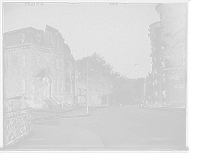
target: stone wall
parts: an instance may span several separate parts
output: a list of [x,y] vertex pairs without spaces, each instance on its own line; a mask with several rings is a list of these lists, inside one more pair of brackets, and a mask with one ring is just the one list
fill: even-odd
[[[22,100],[18,100],[18,103],[21,104],[18,108],[15,107],[14,102],[15,101],[9,101],[10,106],[9,113],[7,108],[6,112],[5,110],[4,119],[4,145],[6,146],[12,144],[13,144],[23,137],[27,135],[31,130],[31,109],[25,108],[22,107],[22,103],[24,103],[20,101]],[[11,105],[12,103],[12,107]]]

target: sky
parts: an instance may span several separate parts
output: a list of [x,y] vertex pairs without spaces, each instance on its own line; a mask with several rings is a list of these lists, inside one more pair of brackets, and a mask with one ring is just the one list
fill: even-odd
[[3,32],[6,32],[31,26],[44,31],[46,24],[58,29],[63,36],[66,42],[69,46],[75,59],[80,59],[88,55],[92,55],[95,52],[104,57],[106,61],[112,65],[115,71],[117,71],[130,78],[136,78],[145,77],[151,70],[151,60],[150,56],[151,50],[150,41],[148,35],[148,28],[150,24],[159,20],[154,8],[156,4],[124,4],[112,5],[108,3],[80,3],[76,4],[64,3],[45,3],[41,5],[30,6],[23,3],[3,3]]

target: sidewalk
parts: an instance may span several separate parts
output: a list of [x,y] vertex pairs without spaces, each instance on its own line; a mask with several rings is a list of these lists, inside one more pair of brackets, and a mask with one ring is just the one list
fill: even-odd
[[87,115],[87,108],[85,105],[84,107],[80,107],[73,109],[63,112],[63,114],[55,116],[40,118],[31,120],[34,121],[44,120],[51,119],[59,118],[70,117],[78,117],[89,116],[91,115],[91,111],[99,107],[89,107],[88,110],[89,108],[89,112]]
[[161,110],[175,112],[179,112],[186,113],[186,108],[173,108],[159,107],[152,107],[144,106],[140,108],[152,109],[157,110]]
[[87,119],[91,116],[87,114],[87,107],[80,107],[69,111],[55,112],[46,112],[48,111],[43,112],[41,111],[33,112],[35,118],[32,121],[32,130],[30,134],[25,138],[17,144],[12,146],[9,150],[64,150],[74,150],[78,149],[79,150],[83,148],[83,150],[95,148],[103,148],[104,146],[103,142],[98,134],[93,131],[87,129],[69,125],[69,120],[64,118],[70,117],[70,120],[75,121],[79,117],[83,117],[83,119]]

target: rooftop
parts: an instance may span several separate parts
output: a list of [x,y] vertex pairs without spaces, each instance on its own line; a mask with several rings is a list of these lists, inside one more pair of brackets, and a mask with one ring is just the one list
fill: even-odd
[[23,28],[16,30],[6,32],[3,34],[8,34],[18,32],[25,30],[25,31],[29,29],[31,29],[35,31],[39,31],[40,33],[44,34],[44,31],[42,30],[37,30],[37,29],[30,26],[30,27]]
[[154,28],[162,26],[161,25],[161,21],[156,22],[153,23],[149,26],[150,28],[149,32],[151,29],[151,32]]

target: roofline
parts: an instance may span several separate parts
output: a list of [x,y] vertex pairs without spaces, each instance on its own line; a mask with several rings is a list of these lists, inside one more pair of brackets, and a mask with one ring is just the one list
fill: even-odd
[[158,3],[155,7],[155,10],[161,20],[161,14],[160,10],[163,4],[162,3]]
[[19,47],[23,47],[31,45],[37,46],[41,48],[49,50],[53,50],[53,48],[51,47],[47,47],[38,45],[34,43],[27,43],[23,44],[19,44],[10,46],[5,46],[2,48],[7,49]]
[[7,49],[19,47],[25,47],[23,46],[34,45],[31,43],[28,43],[24,44],[20,44],[8,46],[4,46],[2,47],[6,50]]
[[157,27],[160,27],[161,25],[161,21],[158,21],[153,23],[149,26],[150,30],[152,30]]
[[45,32],[43,30],[39,30],[31,26],[23,28],[10,31],[2,33],[5,35],[10,34],[24,30],[29,29],[31,29],[37,31],[41,31]]

